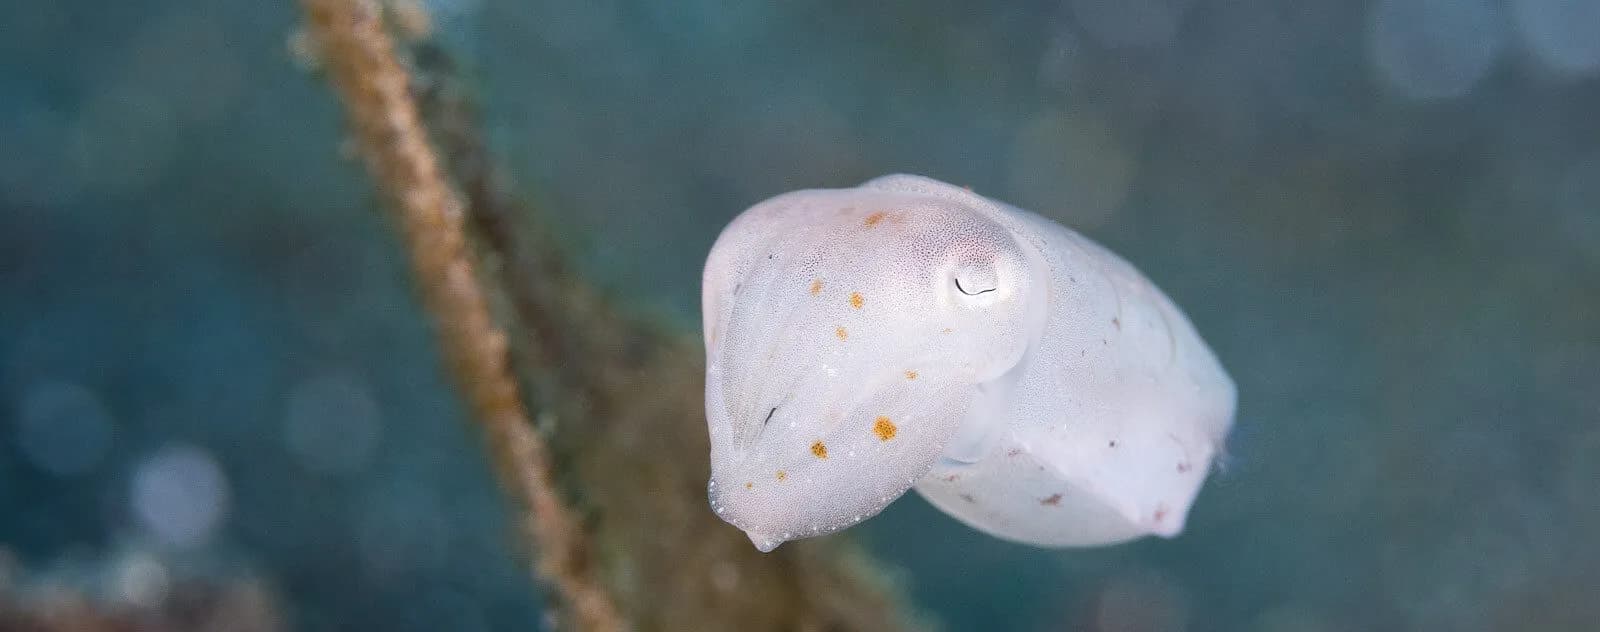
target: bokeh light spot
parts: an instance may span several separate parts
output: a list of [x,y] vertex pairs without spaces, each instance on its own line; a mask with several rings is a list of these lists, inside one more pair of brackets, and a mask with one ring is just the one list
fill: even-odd
[[226,514],[230,495],[226,477],[212,456],[201,448],[185,445],[173,445],[161,449],[139,464],[133,475],[131,501],[134,515],[142,526],[161,543],[180,548],[196,548],[205,545]]
[[353,376],[335,374],[312,377],[294,386],[288,396],[283,419],[286,447],[298,464],[310,471],[326,474],[350,474],[362,471],[369,465],[381,437],[381,421],[377,404],[365,381]]
[[1497,5],[1484,0],[1383,0],[1373,7],[1370,22],[1370,54],[1380,80],[1407,98],[1423,101],[1458,97],[1466,93],[1488,73],[1502,52],[1505,36],[1504,22]]
[[1036,116],[1017,131],[1009,157],[1009,200],[1080,229],[1102,225],[1122,206],[1136,172],[1136,163],[1132,148],[1101,117],[1085,112],[1050,112]]
[[25,393],[17,418],[16,441],[26,459],[36,467],[57,476],[72,476],[88,472],[101,462],[110,448],[113,440],[113,421],[99,399],[88,388],[72,383],[46,383],[33,387]]
[[1525,46],[1541,61],[1559,71],[1577,74],[1588,74],[1600,70],[1600,0],[1510,0],[1510,7],[1517,30]]

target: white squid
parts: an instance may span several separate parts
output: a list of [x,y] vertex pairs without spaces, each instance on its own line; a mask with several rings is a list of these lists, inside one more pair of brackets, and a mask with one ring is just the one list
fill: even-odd
[[978,530],[1012,541],[1051,547],[1112,544],[1152,534],[1176,536],[1233,422],[1236,386],[1182,312],[1133,266],[1087,238],[1039,216],[926,177],[892,174],[849,189],[795,191],[764,201],[741,214],[719,235],[704,269],[702,303],[707,354],[706,405],[711,447],[710,504],[723,519],[746,532],[758,549],[769,551],[786,541],[839,531],[874,515],[912,487],[940,509]]

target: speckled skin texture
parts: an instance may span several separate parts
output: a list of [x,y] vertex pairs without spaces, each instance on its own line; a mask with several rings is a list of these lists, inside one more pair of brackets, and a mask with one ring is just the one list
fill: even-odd
[[1181,311],[1130,264],[1081,235],[1038,216],[932,179],[895,174],[850,189],[797,191],[762,202],[739,216],[721,233],[706,263],[702,300],[707,356],[706,408],[712,449],[709,494],[713,509],[767,551],[788,540],[834,532],[872,516],[913,486],[934,505],[972,527],[1005,539],[1043,546],[1083,546],[1116,543],[1149,534],[1176,536],[1232,423],[1235,386]]

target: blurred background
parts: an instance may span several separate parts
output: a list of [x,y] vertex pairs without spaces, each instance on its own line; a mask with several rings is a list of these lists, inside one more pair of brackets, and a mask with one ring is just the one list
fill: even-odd
[[[750,203],[795,188],[847,186],[890,171],[927,174],[1056,218],[1127,256],[1184,307],[1238,381],[1241,407],[1227,462],[1203,492],[1183,537],[1091,550],[1036,550],[969,531],[911,495],[856,530],[873,553],[897,566],[918,607],[954,630],[1600,630],[1600,82],[1600,0],[1075,0],[1015,3],[426,0],[440,37],[471,63],[496,152],[519,184],[564,221],[582,269],[600,284],[688,330],[698,327],[698,270],[719,228]],[[545,626],[537,596],[506,533],[507,511],[438,360],[398,244],[358,164],[341,157],[342,117],[326,87],[294,59],[297,6],[241,0],[104,2],[0,2],[0,549],[0,591],[34,596],[79,591],[113,603],[156,603],[195,579],[224,578],[235,587],[207,601],[289,629],[496,630]]]

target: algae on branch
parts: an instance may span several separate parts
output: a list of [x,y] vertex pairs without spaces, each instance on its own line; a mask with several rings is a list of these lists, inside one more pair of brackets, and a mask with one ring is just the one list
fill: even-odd
[[770,554],[756,552],[742,534],[718,521],[705,502],[709,447],[703,412],[704,356],[696,336],[651,322],[604,295],[572,270],[553,235],[555,213],[535,211],[510,194],[486,149],[476,107],[450,51],[424,37],[417,6],[407,8],[404,44],[398,45],[376,0],[302,0],[328,79],[340,96],[371,174],[403,233],[424,305],[430,311],[455,378],[482,429],[502,487],[518,507],[525,546],[536,561],[539,579],[553,591],[567,627],[582,629],[812,630],[895,630],[913,626],[903,598],[878,564],[841,538],[807,542]]

